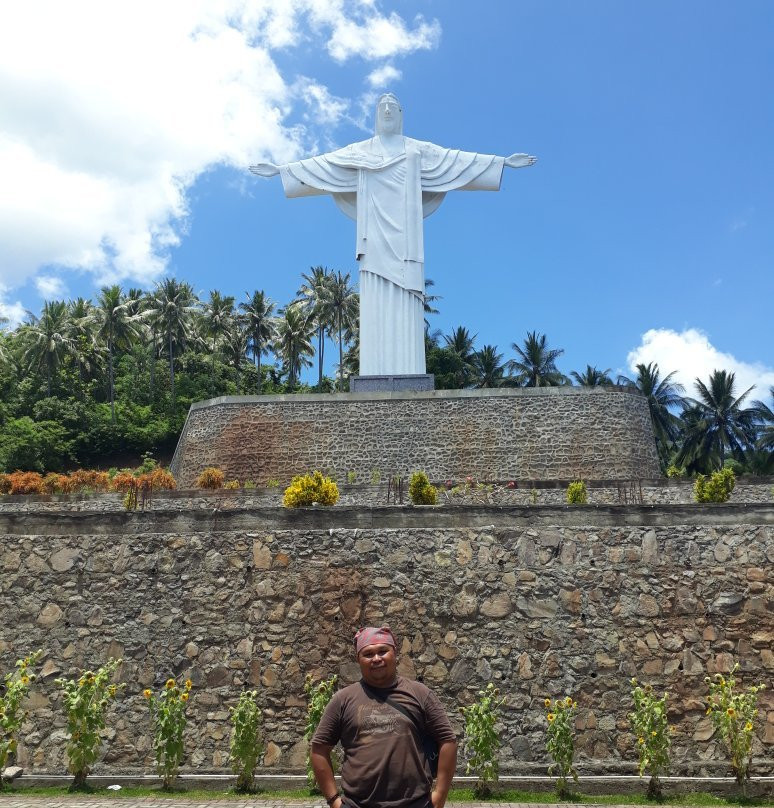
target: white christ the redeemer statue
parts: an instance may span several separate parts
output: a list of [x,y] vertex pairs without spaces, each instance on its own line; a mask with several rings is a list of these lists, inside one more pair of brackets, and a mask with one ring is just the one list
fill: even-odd
[[534,164],[537,158],[524,154],[514,154],[507,158],[449,149],[402,135],[402,110],[396,97],[389,92],[378,99],[374,137],[332,152],[279,166],[264,162],[250,167],[251,172],[268,178],[280,173],[287,198],[330,194],[339,208],[357,224],[355,256],[359,264],[360,306],[360,376],[425,374],[423,220],[438,208],[449,190],[499,190],[504,166],[519,168]]

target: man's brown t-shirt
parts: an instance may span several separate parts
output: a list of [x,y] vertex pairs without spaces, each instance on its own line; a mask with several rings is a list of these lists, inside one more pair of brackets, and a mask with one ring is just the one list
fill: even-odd
[[[340,740],[345,754],[341,774],[343,790],[347,803],[358,808],[423,808],[428,804],[432,780],[417,730],[417,724],[423,733],[434,737],[439,745],[457,739],[443,708],[435,693],[421,683],[398,676],[394,685],[388,688],[364,687],[361,682],[345,687],[334,695],[324,712],[311,744],[335,745]],[[398,704],[411,715],[416,723],[386,702],[385,697]]]

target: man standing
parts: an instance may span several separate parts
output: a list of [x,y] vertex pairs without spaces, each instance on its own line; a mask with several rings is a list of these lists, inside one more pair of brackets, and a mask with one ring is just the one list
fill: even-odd
[[[457,746],[455,735],[438,697],[423,684],[398,676],[395,638],[388,626],[362,628],[355,637],[355,648],[362,675],[361,681],[337,692],[326,708],[311,743],[311,761],[318,784],[330,808],[443,808],[455,770]],[[341,774],[343,797],[338,792],[330,757],[332,749],[340,740],[345,756]],[[430,766],[423,744],[423,736],[433,737],[438,747],[438,770],[433,791]]]

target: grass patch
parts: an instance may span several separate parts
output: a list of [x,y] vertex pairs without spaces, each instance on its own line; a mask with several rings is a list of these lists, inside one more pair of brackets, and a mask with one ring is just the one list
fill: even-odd
[[[183,785],[165,791],[160,785],[122,787],[120,791],[111,791],[104,787],[90,786],[75,793],[88,801],[89,796],[119,800],[153,797],[202,802],[241,801],[252,799],[278,799],[292,801],[321,801],[321,796],[311,794],[308,789],[280,790],[261,789],[250,795],[236,793],[233,789],[199,788],[187,788]],[[577,793],[568,799],[558,800],[554,791],[525,791],[509,789],[503,789],[495,792],[488,801],[495,802],[554,804],[559,803],[569,804],[578,803],[601,805],[638,805],[659,806],[659,802],[647,798],[644,793],[626,793],[595,795]],[[666,806],[774,806],[773,798],[750,798],[746,799],[716,796],[708,793],[698,792],[676,795],[668,795],[662,804]],[[59,798],[73,795],[68,786],[34,786],[14,787],[9,785],[0,790],[0,806],[4,797],[33,796],[51,798]],[[455,788],[450,791],[448,803],[455,804],[483,801],[474,797],[472,788]]]

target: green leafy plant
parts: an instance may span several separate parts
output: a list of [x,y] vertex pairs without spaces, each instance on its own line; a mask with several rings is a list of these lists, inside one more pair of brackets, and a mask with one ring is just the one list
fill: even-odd
[[498,755],[500,740],[495,725],[499,717],[499,710],[505,699],[499,696],[499,690],[490,682],[485,689],[479,691],[477,700],[472,704],[461,709],[465,722],[463,745],[467,756],[466,774],[474,773],[477,779],[473,789],[475,798],[484,799],[490,796],[498,779]]
[[372,469],[370,476],[370,483],[376,485],[380,484],[382,476],[380,469]]
[[231,767],[237,776],[236,791],[244,793],[250,793],[255,791],[255,782],[254,775],[257,764],[263,750],[263,746],[259,736],[261,715],[257,702],[257,691],[242,691],[238,704],[230,709],[232,732],[230,747]]
[[749,777],[749,770],[751,762],[751,750],[754,733],[754,726],[758,713],[758,693],[766,689],[763,684],[749,686],[746,691],[738,690],[735,675],[740,665],[736,662],[727,677],[716,673],[714,678],[704,677],[709,689],[707,713],[721,736],[730,756],[730,761],[737,783],[744,786]]
[[[17,661],[15,665],[16,670],[4,675],[4,691],[0,696],[0,774],[5,768],[11,754],[16,752],[17,745],[17,734],[25,717],[25,711],[21,709],[21,703],[27,697],[30,683],[34,681],[35,675],[32,671],[43,652],[39,650]],[[3,786],[2,777],[0,777],[0,791]]]
[[546,698],[544,702],[547,722],[546,747],[549,754],[554,762],[548,767],[549,774],[556,772],[558,776],[556,787],[557,793],[561,798],[569,796],[568,778],[572,777],[577,783],[577,772],[573,765],[574,748],[573,716],[578,704],[568,696],[566,698],[553,700]]
[[267,488],[279,488],[280,484],[279,480],[275,478],[270,478],[272,479],[267,480],[266,485]]
[[249,480],[245,480],[243,487],[246,490],[253,490],[257,488],[255,481],[248,479]]
[[679,467],[673,464],[672,464],[667,467],[666,472],[666,476],[669,478],[680,478],[685,476],[685,470],[683,467]]
[[292,508],[311,505],[317,503],[327,506],[333,505],[338,501],[339,493],[336,483],[328,477],[323,476],[319,470],[310,474],[295,476],[284,493],[283,502],[284,506]]
[[182,687],[178,686],[174,678],[169,678],[159,695],[155,696],[150,689],[143,690],[143,695],[147,699],[153,724],[153,749],[158,773],[162,780],[164,789],[169,791],[184,756],[184,731],[187,723],[186,710],[192,686],[191,680],[187,679]]
[[580,480],[571,482],[568,486],[566,494],[566,499],[568,504],[578,505],[579,504],[583,505],[588,503],[588,494],[586,485],[584,481]]
[[539,493],[538,489],[532,488],[530,491],[530,497],[531,503],[532,505],[536,505],[538,500],[539,494]]
[[409,496],[413,505],[435,505],[437,502],[437,489],[431,485],[427,475],[421,471],[417,471],[412,474],[409,483]]
[[350,484],[355,484],[357,481],[357,473],[353,470],[349,470],[347,473],[347,482]]
[[114,674],[123,660],[110,658],[107,663],[96,671],[84,670],[76,680],[60,678],[54,681],[62,690],[63,702],[67,716],[67,730],[69,737],[66,747],[69,771],[75,776],[71,788],[79,789],[85,786],[90,767],[99,757],[102,744],[100,732],[106,725],[106,715],[109,705],[116,697],[119,691],[125,687],[125,683],[111,683]]
[[726,467],[713,473],[709,479],[699,473],[694,484],[694,498],[697,503],[720,503],[727,502],[735,486],[735,476],[732,469]]
[[[333,696],[338,677],[333,675],[316,683],[312,676],[308,674],[305,679],[304,688],[307,698],[307,717],[304,735],[305,740],[310,741],[316,730],[325,709]],[[314,794],[320,794],[312,767],[309,752],[307,752],[306,758],[307,780],[310,791]],[[335,757],[331,756],[335,772],[336,764]]]
[[240,486],[239,480],[235,479],[227,482],[223,485],[224,490],[239,490]]
[[641,778],[646,771],[651,774],[647,792],[648,798],[658,800],[663,799],[660,776],[669,769],[670,729],[667,718],[667,693],[658,699],[650,685],[640,686],[634,677],[631,681],[634,710],[627,715],[633,731],[637,738],[637,748],[639,759],[639,773]]

